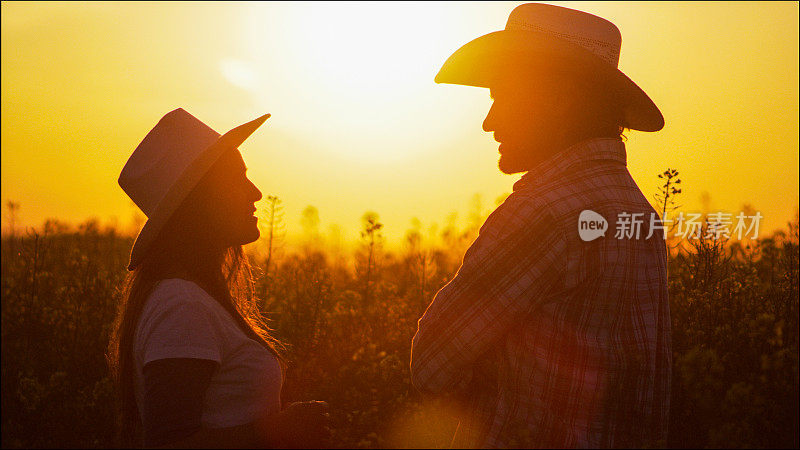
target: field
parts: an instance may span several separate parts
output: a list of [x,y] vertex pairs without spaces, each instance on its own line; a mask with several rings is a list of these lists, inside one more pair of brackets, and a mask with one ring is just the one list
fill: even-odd
[[[423,401],[409,383],[409,350],[416,322],[438,289],[456,272],[464,251],[476,234],[476,226],[459,229],[451,225],[430,233],[413,226],[399,250],[387,251],[377,214],[365,214],[361,243],[351,250],[316,233],[314,210],[304,213],[305,243],[292,248],[281,244],[279,200],[271,196],[265,216],[264,240],[250,256],[258,270],[257,286],[263,309],[278,337],[287,343],[290,366],[283,394],[286,401],[316,399],[330,402],[336,447],[446,447],[456,425],[444,405]],[[796,217],[785,230],[755,241],[700,240],[681,247],[674,241],[669,263],[674,359],[669,447],[798,447],[798,222]],[[112,389],[103,356],[132,237],[90,221],[74,229],[52,220],[38,229],[6,234],[2,241],[2,447],[113,447]]]

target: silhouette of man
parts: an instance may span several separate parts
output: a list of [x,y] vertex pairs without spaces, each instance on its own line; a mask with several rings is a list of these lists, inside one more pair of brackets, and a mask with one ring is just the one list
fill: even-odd
[[[663,116],[648,96],[617,68],[621,37],[615,25],[591,14],[551,5],[525,4],[513,9],[505,29],[473,40],[450,56],[436,78],[436,82],[488,87],[494,102],[482,126],[499,141],[499,169],[506,174],[526,172],[514,185],[512,194],[490,215],[467,252],[455,277],[438,292],[419,322],[412,344],[411,371],[413,384],[424,393],[452,398],[459,406],[459,426],[452,444],[457,447],[633,447],[666,445],[670,388],[671,342],[664,235],[654,211],[626,169],[626,148],[621,138],[624,128],[655,132],[663,127]],[[593,219],[592,234],[582,216],[582,211]]]

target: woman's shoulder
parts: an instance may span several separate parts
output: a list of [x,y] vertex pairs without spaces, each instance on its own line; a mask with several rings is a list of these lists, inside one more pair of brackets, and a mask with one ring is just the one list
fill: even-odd
[[134,353],[141,367],[153,360],[171,358],[191,358],[208,359],[220,362],[225,351],[227,331],[228,327],[214,299],[194,282],[184,279],[162,279],[153,288],[146,301],[137,325]]
[[145,313],[156,313],[171,309],[179,308],[183,309],[188,308],[195,308],[207,312],[216,312],[219,306],[212,296],[195,282],[181,278],[170,278],[161,280],[156,284],[149,295],[145,304]]
[[182,299],[199,301],[204,300],[213,299],[205,290],[196,283],[187,279],[181,278],[167,278],[157,282],[150,295],[158,297],[177,297]]
[[175,328],[196,326],[211,327],[220,330],[224,330],[228,328],[225,316],[226,312],[217,301],[195,282],[180,278],[169,278],[158,281],[146,299],[138,323],[138,332],[145,333],[159,327],[168,328]]

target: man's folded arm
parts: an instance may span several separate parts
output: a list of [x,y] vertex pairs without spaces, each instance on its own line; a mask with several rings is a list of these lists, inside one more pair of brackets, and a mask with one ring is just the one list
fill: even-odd
[[558,282],[565,268],[565,241],[553,218],[535,205],[530,199],[515,199],[513,194],[487,220],[475,241],[466,252],[462,265],[454,278],[439,291],[418,323],[418,329],[412,341],[411,372],[412,382],[420,391],[436,394],[455,394],[469,384],[474,364],[489,351],[502,343],[502,338],[512,325],[529,313],[535,302],[544,298],[549,289]]

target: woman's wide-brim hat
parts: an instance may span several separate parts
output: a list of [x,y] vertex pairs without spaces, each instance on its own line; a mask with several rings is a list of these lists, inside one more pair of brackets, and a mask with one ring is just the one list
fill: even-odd
[[512,75],[517,75],[523,68],[546,71],[556,67],[573,71],[589,80],[601,89],[612,89],[623,107],[624,127],[644,131],[657,131],[664,127],[664,119],[657,106],[641,88],[618,69],[621,41],[620,31],[613,23],[592,14],[567,8],[544,4],[530,3],[518,6],[511,12],[505,29],[487,34],[471,41],[460,48],[447,59],[435,78],[436,83],[447,83],[490,88]]
[[185,110],[178,108],[166,114],[146,136],[133,152],[121,172],[118,183],[125,192],[143,212],[147,218],[132,247],[128,270],[133,270],[139,265],[159,233],[182,202],[224,152],[238,147],[271,116],[266,114],[254,120],[239,126],[221,135]]

